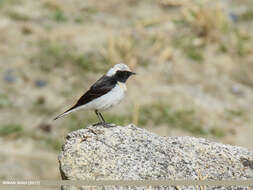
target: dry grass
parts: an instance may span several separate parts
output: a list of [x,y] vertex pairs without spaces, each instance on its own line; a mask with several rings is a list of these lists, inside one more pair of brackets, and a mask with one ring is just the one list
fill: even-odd
[[119,62],[127,63],[130,67],[134,67],[138,65],[144,65],[144,67],[147,63],[142,58],[139,51],[140,51],[138,42],[135,38],[132,33],[125,33],[127,34],[122,34],[118,36],[110,36],[105,44],[104,48],[101,49],[100,52],[104,58],[106,62],[110,63],[111,66],[115,63],[121,63]]
[[208,2],[205,1],[198,3],[193,3],[183,8],[182,9],[183,19],[185,23],[190,25],[192,31],[201,37],[208,37],[212,39],[213,40],[218,38],[224,34],[226,32],[228,32],[229,26],[229,21],[223,9],[218,3],[216,4],[212,4]]

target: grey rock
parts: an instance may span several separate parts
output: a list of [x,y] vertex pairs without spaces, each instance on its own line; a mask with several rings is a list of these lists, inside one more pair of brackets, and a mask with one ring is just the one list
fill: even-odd
[[[105,128],[101,126],[94,127],[90,126],[88,128],[75,131],[68,134],[59,156],[60,170],[63,179],[76,180],[123,180],[171,179],[183,180],[187,179],[198,180],[206,179],[210,180],[233,179],[253,179],[253,152],[241,147],[231,146],[209,141],[203,138],[187,137],[164,137],[156,135],[144,129],[131,125],[124,127],[120,126]],[[105,187],[97,187],[94,189],[190,189],[199,189],[199,187],[171,187],[125,187],[107,186]],[[206,187],[206,189],[248,189],[245,187]],[[62,186],[62,189],[86,189],[87,187]]]

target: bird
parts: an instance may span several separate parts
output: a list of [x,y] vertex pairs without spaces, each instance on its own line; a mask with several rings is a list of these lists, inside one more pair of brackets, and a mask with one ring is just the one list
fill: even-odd
[[120,103],[123,98],[124,98],[126,90],[127,90],[126,86],[126,82],[130,76],[137,74],[131,71],[127,65],[123,63],[119,63],[114,65],[113,67],[109,69],[107,73],[100,78],[82,95],[74,105],[61,114],[54,118],[54,121],[64,116],[81,109],[86,110],[90,110],[94,111],[98,118],[99,122],[92,125],[94,126],[101,125],[108,128],[111,124],[106,122],[101,113],[103,111],[107,110]]

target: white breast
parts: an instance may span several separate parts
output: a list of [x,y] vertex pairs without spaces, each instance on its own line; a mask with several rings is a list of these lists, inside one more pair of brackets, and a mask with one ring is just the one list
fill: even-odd
[[118,83],[111,91],[104,95],[88,103],[84,106],[84,108],[96,110],[98,110],[102,111],[107,109],[113,106],[118,104],[124,97],[124,93],[126,89],[125,84],[120,84]]

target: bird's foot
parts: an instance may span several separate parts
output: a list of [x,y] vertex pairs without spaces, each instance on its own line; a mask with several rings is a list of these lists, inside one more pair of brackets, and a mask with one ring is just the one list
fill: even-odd
[[107,123],[102,123],[102,126],[107,128],[116,127],[116,125],[115,124]]
[[114,124],[103,122],[99,122],[92,125],[93,126],[98,126],[102,125],[104,127],[109,128],[117,126]]
[[111,123],[101,122],[99,122],[92,125],[93,126],[102,126],[107,128],[116,127],[116,125]]
[[92,126],[96,126],[103,125],[103,123],[101,122],[97,122],[99,123],[92,124]]

